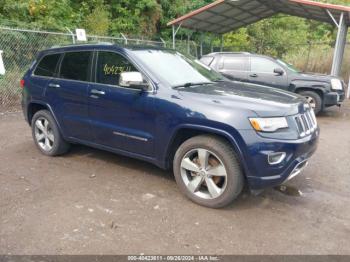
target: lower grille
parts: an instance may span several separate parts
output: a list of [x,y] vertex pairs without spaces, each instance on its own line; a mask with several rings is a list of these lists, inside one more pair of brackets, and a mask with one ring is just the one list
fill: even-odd
[[317,122],[315,114],[313,110],[308,110],[308,111],[295,117],[296,124],[297,124],[300,137],[304,137],[309,135],[313,133],[317,128]]

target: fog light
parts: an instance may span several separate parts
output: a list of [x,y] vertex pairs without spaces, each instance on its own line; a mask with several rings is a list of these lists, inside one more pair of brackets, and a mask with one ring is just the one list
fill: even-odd
[[268,155],[268,163],[271,165],[275,165],[279,164],[285,159],[286,155],[286,153],[284,152],[275,152],[277,153],[272,153]]

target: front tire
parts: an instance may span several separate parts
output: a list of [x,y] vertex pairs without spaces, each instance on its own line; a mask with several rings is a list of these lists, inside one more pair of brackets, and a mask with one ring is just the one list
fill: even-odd
[[65,153],[69,150],[70,145],[63,138],[59,130],[58,126],[51,113],[47,110],[41,110],[34,114],[31,123],[32,131],[32,135],[35,143],[39,150],[44,154],[48,156],[54,156],[61,155]]
[[202,135],[191,138],[183,143],[178,149],[175,155],[173,163],[173,168],[176,181],[180,189],[189,199],[198,204],[212,208],[220,208],[226,206],[236,199],[243,189],[244,181],[243,172],[240,163],[236,154],[232,147],[224,140],[214,136],[206,135]]
[[322,100],[322,99],[319,94],[313,91],[303,91],[299,93],[299,94],[305,97],[311,106],[314,110],[315,114],[321,113],[323,105]]

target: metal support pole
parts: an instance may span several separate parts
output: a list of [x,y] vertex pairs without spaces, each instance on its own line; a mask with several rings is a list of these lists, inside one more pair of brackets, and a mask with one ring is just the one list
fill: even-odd
[[173,48],[174,50],[176,46],[175,45],[175,34],[176,36],[175,31],[175,27],[173,24],[172,29],[172,36],[173,40],[172,38],[173,43],[172,46],[173,44]]
[[309,44],[307,59],[306,63],[304,67],[304,71],[306,72],[307,71],[310,59],[311,52],[312,46],[312,45],[310,41],[308,41],[308,46]]
[[67,31],[71,34],[72,38],[72,43],[75,44],[76,42],[75,41],[75,37],[73,32],[67,27],[66,26]]
[[166,48],[166,41],[162,38],[160,36],[160,39],[163,44],[164,48]]
[[220,44],[220,52],[223,52],[224,39],[224,35],[221,35]]
[[200,59],[203,55],[203,33],[201,33],[200,38]]
[[209,38],[210,42],[210,53],[213,53],[213,37],[211,34]]
[[190,34],[188,34],[187,37],[187,53],[190,54]]
[[343,60],[346,42],[348,27],[346,23],[345,17],[345,13],[342,13],[338,25],[338,32],[337,37],[334,54],[332,68],[331,74],[337,76],[339,76],[341,72],[341,68]]
[[175,31],[175,25],[172,26],[172,30],[173,44],[173,48],[174,50],[176,46],[175,43],[175,38],[177,33],[181,27],[182,26],[182,22],[181,24],[179,24],[177,29]]
[[125,45],[129,44],[128,43],[128,40],[124,34],[122,32],[121,35],[124,40]]
[[347,92],[347,99],[350,99],[350,77],[349,75],[349,80]]

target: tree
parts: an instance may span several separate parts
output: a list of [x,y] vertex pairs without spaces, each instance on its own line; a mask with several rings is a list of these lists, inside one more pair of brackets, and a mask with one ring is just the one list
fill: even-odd
[[[66,27],[73,29],[79,27],[86,28],[89,34],[98,34],[118,36],[121,32],[127,35],[148,38],[158,38],[171,39],[171,28],[166,25],[171,20],[214,1],[212,0],[0,0],[0,20],[10,21],[12,26],[21,27],[31,27],[54,30],[66,31]],[[295,45],[297,41],[303,42],[312,41],[329,41],[335,38],[334,27],[318,22],[278,15],[274,17],[235,31],[225,35],[225,45],[240,49],[251,49],[263,52],[274,52],[278,54],[284,53],[286,45]],[[338,4],[350,5],[349,0],[318,0],[324,2]],[[178,33],[178,37],[185,38],[189,31],[182,28]],[[199,40],[199,33],[193,32],[192,39]],[[288,35],[292,36],[287,43],[285,40]]]
[[108,34],[111,21],[110,18],[110,14],[104,6],[98,6],[88,15],[86,16],[84,24],[85,25],[85,29],[89,32],[89,34],[101,35],[103,36]]

